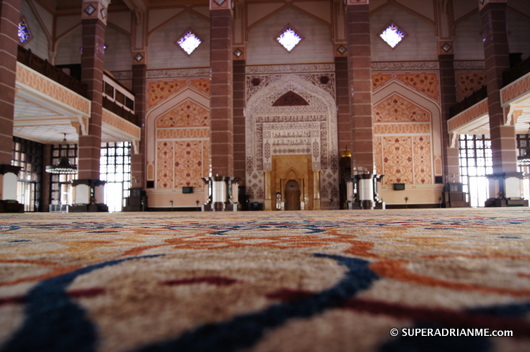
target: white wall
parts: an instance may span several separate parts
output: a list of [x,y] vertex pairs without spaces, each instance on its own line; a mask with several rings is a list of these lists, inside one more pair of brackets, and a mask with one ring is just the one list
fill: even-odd
[[[334,62],[333,49],[329,27],[321,22],[316,20],[293,9],[287,8],[275,14],[270,18],[252,27],[248,34],[247,57],[247,65],[277,64],[312,63],[330,62]],[[305,39],[289,53],[275,39],[280,33],[283,28],[288,24],[294,27]]]
[[[174,19],[164,26],[155,31],[149,38],[148,57],[148,65],[150,69],[158,68],[191,67],[208,67],[210,64],[210,25],[209,20],[192,12],[188,12],[181,15]],[[190,27],[202,41],[201,45],[190,55],[185,52],[175,43],[185,32]]]
[[105,51],[105,61],[104,65],[106,70],[113,71],[124,71],[131,70],[132,66],[132,53],[130,35],[113,25],[107,25],[105,36],[105,43],[107,44],[107,48]]
[[[23,45],[26,49],[30,49],[32,53],[44,59],[49,59],[49,42],[47,37],[43,28],[37,19],[31,8],[26,1],[23,1],[21,5],[21,16],[25,18],[27,24],[31,34],[33,38],[24,45]],[[48,18],[46,15],[44,18]]]
[[55,62],[56,65],[74,64],[80,64],[81,62],[82,33],[82,29],[80,25],[69,32],[57,42],[57,52]]
[[[437,45],[437,40],[435,36],[434,26],[424,19],[412,13],[395,6],[386,6],[371,15],[370,20],[372,59],[374,61],[399,61],[438,60]],[[378,36],[391,22],[395,24],[407,34],[404,40],[393,49]]]
[[530,41],[528,38],[530,31],[530,22],[529,18],[510,10],[507,11],[508,34],[509,48],[511,53],[522,53],[523,60],[530,56]]
[[484,60],[484,48],[483,39],[481,35],[481,16],[477,13],[474,14],[458,22],[455,28],[454,49],[454,54],[455,60]]

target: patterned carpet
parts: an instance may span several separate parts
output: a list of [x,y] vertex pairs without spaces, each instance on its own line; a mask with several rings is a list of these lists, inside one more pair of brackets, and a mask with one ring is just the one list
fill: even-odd
[[22,214],[0,214],[0,351],[62,352],[85,351],[305,351],[530,351],[530,208],[470,209],[279,212],[196,213]]

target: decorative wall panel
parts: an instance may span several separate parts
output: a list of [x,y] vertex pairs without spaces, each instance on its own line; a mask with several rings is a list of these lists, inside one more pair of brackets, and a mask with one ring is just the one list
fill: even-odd
[[[247,75],[246,142],[246,169],[247,191],[252,201],[263,202],[265,198],[264,172],[270,171],[272,167],[272,156],[277,155],[311,155],[312,170],[320,170],[320,181],[321,208],[338,208],[338,155],[334,74],[313,73],[315,74],[298,73],[282,75]],[[284,99],[286,95],[295,99]]]
[[467,96],[471,94],[475,91],[479,89],[486,84],[486,77],[485,72],[481,70],[482,71],[456,71],[456,85],[457,101],[461,101]]
[[383,179],[385,184],[402,183],[409,184],[413,184],[413,154],[412,137],[408,136],[392,136],[388,137],[383,137],[382,153],[383,153],[383,173],[385,176]]
[[147,100],[148,108],[150,108],[172,95],[180,93],[184,89],[192,87],[196,90],[205,94],[205,95],[209,95],[210,86],[208,78],[200,78],[202,79],[184,80],[176,80],[150,81],[148,84],[148,98]]
[[401,183],[410,184],[433,184],[432,120],[431,112],[398,94],[394,93],[374,106],[374,129],[376,158],[375,162],[377,172],[386,176],[381,181],[385,184]]
[[173,178],[174,172],[173,166],[174,164],[174,143],[170,141],[159,141],[157,144],[157,188],[164,189],[172,189],[174,186]]
[[413,73],[409,72],[405,73],[389,73],[377,72],[372,75],[372,87],[374,91],[382,87],[391,80],[396,80],[401,82],[415,90],[426,95],[438,101],[440,97],[438,74],[429,72],[425,73]]
[[204,103],[198,103],[194,98],[206,100],[209,93],[209,81],[205,79],[191,79],[183,80],[151,82],[149,89],[149,102],[154,105],[154,112],[162,106],[168,108],[151,121],[148,128],[153,132],[148,136],[156,140],[157,149],[153,157],[156,161],[156,188],[171,190],[187,187],[203,188],[204,184],[201,178],[209,175],[210,161],[210,135],[209,118],[210,112]]

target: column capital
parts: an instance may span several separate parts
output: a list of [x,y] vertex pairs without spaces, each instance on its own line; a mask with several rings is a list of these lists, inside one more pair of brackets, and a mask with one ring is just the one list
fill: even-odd
[[107,22],[108,12],[108,6],[111,0],[83,0],[82,7],[81,15],[81,19],[98,19],[102,21],[106,26]]
[[445,41],[439,41],[438,44],[438,54],[441,55],[453,55],[453,42],[449,40]]
[[507,0],[478,0],[479,6],[479,11],[480,11],[486,6],[489,4],[494,3],[502,3],[507,4]]
[[132,64],[135,65],[147,65],[147,53],[144,51],[135,51],[137,52],[133,52],[132,60]]
[[234,0],[209,0],[209,7],[210,11],[217,10],[224,10],[228,9],[233,11],[234,7]]
[[344,0],[344,4],[347,6],[354,5],[369,5],[369,0]]

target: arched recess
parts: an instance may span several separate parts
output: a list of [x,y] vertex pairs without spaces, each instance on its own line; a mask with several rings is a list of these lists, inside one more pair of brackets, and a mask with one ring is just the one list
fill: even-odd
[[[280,187],[271,182],[271,172],[273,173],[274,158],[278,156],[293,156],[294,160],[306,159],[310,169],[309,179],[306,183],[307,190],[304,194],[313,198],[307,200],[308,204],[313,204],[313,209],[331,209],[338,208],[338,162],[336,102],[331,94],[307,80],[295,74],[281,76],[253,94],[248,100],[245,113],[246,123],[246,182],[247,192],[253,202],[265,203],[266,208],[273,205],[268,204]],[[276,104],[285,94],[297,97],[294,104]],[[301,104],[299,98],[303,99],[307,104]]]
[[[443,156],[441,111],[438,101],[431,97],[418,91],[396,79],[388,82],[379,89],[375,90],[373,95],[374,117],[374,139],[376,164],[378,173],[386,174],[383,180],[383,184],[401,183],[414,184],[416,188],[435,191],[435,177],[443,175]],[[383,169],[384,160],[388,161],[393,156],[385,155],[384,148],[385,139],[389,140],[395,140],[396,145],[391,148],[398,150],[399,155],[395,158],[405,158],[407,154],[411,159],[407,160],[413,167],[406,176],[406,167],[403,162],[399,169],[403,174],[403,178],[400,182],[394,174],[389,174],[387,170]],[[384,123],[377,123],[377,114],[385,108],[378,108],[385,103],[388,113],[399,115],[400,106],[409,114],[416,113],[424,113],[429,118],[412,118],[408,121],[402,119],[393,123],[388,120]],[[426,198],[438,196],[438,192],[425,197],[426,202],[437,202],[437,198],[432,200]],[[415,170],[421,167],[423,171]],[[401,163],[396,159],[394,163]],[[390,104],[396,104],[395,108]],[[407,147],[404,143],[410,143]],[[387,195],[388,200],[391,195]]]
[[[202,93],[189,87],[168,97],[146,113],[146,153],[147,181],[155,181],[155,187],[165,189],[169,191],[185,186],[202,187],[201,177],[207,176],[210,164],[209,117],[209,99]],[[183,147],[191,148],[184,163],[194,163],[193,168],[198,169],[195,173],[200,173],[200,175],[191,174],[183,177],[187,179],[179,179],[179,174],[175,167],[181,166],[184,170],[192,165],[182,164],[182,160],[177,160],[179,151]],[[168,142],[166,154],[173,162],[171,173],[167,175],[167,184],[159,185],[160,170],[164,168],[163,163],[167,163],[169,159],[164,161],[160,157],[164,151],[159,150],[164,142]],[[174,115],[176,120],[187,114],[204,116],[202,124],[195,123],[187,125],[178,125],[178,121],[173,123],[156,124],[163,119],[171,119]],[[174,161],[179,162],[177,166]],[[202,165],[197,165],[198,161]]]

